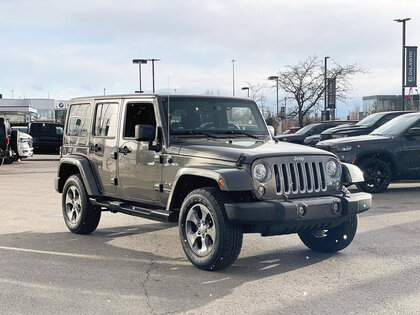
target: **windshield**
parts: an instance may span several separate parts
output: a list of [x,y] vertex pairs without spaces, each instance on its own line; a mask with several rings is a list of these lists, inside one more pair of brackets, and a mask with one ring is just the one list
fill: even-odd
[[371,134],[377,135],[388,136],[398,136],[408,128],[409,128],[411,124],[412,124],[420,118],[417,115],[413,116],[405,117],[408,115],[401,115],[393,119],[371,132]]
[[366,117],[356,124],[358,126],[370,126],[374,124],[380,119],[382,118],[384,114],[382,113],[374,113],[376,114],[372,114]]
[[[217,134],[234,134],[240,136],[264,136],[268,135],[264,121],[256,105],[253,101],[216,98],[173,97],[169,99],[169,103],[170,135],[196,135]],[[162,98],[162,105],[166,115],[168,108],[168,98]]]
[[63,134],[63,127],[64,126],[55,124],[39,123],[33,123],[32,125],[31,123],[30,131],[31,135],[42,136],[62,136]]
[[300,129],[296,132],[294,133],[297,134],[306,134],[307,132],[308,131],[314,127],[316,125],[314,124],[310,124],[312,125],[308,125]]

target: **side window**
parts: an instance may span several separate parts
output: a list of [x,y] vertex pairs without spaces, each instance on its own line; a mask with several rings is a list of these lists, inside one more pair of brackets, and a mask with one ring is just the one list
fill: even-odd
[[382,125],[400,115],[398,114],[391,114],[393,115],[388,115],[383,118],[381,122],[381,126]]
[[88,117],[90,106],[89,104],[77,104],[71,106],[69,110],[69,118],[68,118],[66,134],[70,136],[86,136],[88,129],[89,121]]
[[94,136],[115,137],[116,135],[117,124],[118,112],[118,103],[104,103],[102,104],[97,104],[95,114],[94,133],[93,131]]
[[139,124],[144,125],[151,125],[156,127],[156,122],[153,104],[149,103],[129,103],[127,105],[125,117],[124,138],[135,138],[135,125]]
[[56,128],[56,135],[60,135],[59,136],[63,135],[63,127],[59,126],[54,127]]

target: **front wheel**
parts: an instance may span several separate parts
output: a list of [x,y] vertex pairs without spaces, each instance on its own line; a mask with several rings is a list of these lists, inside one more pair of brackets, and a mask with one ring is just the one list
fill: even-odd
[[328,229],[323,229],[306,232],[303,232],[298,234],[303,243],[309,248],[315,251],[320,252],[336,252],[341,250],[349,246],[353,239],[356,233],[357,227],[357,216],[353,215],[340,225],[334,228]]
[[200,269],[209,270],[219,270],[227,267],[233,263],[237,258],[241,250],[243,234],[241,227],[231,224],[228,220],[225,211],[224,205],[225,199],[223,194],[216,188],[207,187],[194,190],[186,197],[182,205],[179,218],[179,229],[181,244],[186,255],[193,265]]
[[359,166],[363,173],[365,181],[357,184],[357,187],[362,190],[369,193],[378,193],[383,191],[389,186],[391,179],[392,175],[391,170],[388,164],[380,159],[375,158],[371,158],[362,161]]
[[64,186],[62,196],[62,211],[65,222],[70,231],[76,234],[88,234],[94,231],[97,227],[99,223],[101,215],[101,211],[90,203],[88,196],[80,175],[72,175],[67,180]]

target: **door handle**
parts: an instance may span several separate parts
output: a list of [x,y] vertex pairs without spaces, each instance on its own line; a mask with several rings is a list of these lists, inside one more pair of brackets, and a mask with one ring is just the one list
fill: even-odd
[[92,151],[96,152],[101,150],[101,147],[97,144],[93,145],[95,146],[91,146],[88,148]]
[[126,146],[122,147],[124,148],[120,148],[119,147],[118,152],[123,154],[125,155],[131,152],[131,150]]

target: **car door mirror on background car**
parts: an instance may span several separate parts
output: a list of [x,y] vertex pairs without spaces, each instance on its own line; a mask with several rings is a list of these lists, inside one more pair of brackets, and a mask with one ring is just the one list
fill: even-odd
[[155,127],[151,125],[142,125],[138,124],[136,125],[135,126],[135,139],[138,141],[153,141],[155,138]]
[[409,136],[420,136],[420,127],[414,127],[412,128],[411,128],[408,130],[406,135]]

